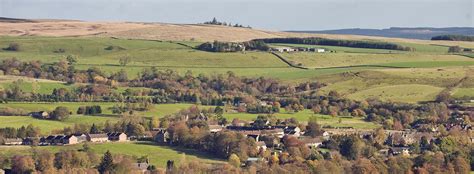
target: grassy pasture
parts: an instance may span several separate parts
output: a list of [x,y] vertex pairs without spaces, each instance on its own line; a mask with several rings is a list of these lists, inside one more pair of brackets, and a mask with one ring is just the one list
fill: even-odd
[[[318,123],[324,126],[343,127],[366,128],[376,128],[380,126],[371,122],[367,122],[359,118],[335,117],[330,116],[328,115],[324,115],[314,114],[313,111],[306,109],[302,111],[295,113],[289,113],[283,110],[278,113],[274,114],[277,119],[282,119],[295,118],[301,122],[307,122],[311,116],[316,116],[318,119]],[[235,118],[237,118],[241,120],[245,120],[250,121],[255,120],[258,115],[265,115],[261,114],[237,113],[224,113],[224,117],[231,121]],[[341,120],[341,122],[338,121]]]
[[90,116],[79,115],[72,115],[67,119],[63,121],[43,120],[34,118],[27,116],[0,116],[0,128],[7,127],[13,127],[18,128],[22,126],[26,126],[30,124],[40,128],[42,134],[46,135],[51,133],[52,130],[61,129],[65,127],[72,127],[76,124],[84,124],[103,123],[108,120],[112,122],[116,121],[120,118],[116,117]]
[[296,63],[296,64],[301,63],[303,67],[314,68],[320,68],[363,65],[377,65],[399,67],[433,67],[456,66],[474,65],[474,59],[468,58],[463,56],[451,55],[442,55],[420,54],[381,54],[359,53],[322,53],[302,52],[297,53],[279,53],[285,58]]
[[[129,142],[125,143],[116,143],[94,144],[90,144],[90,149],[94,152],[100,157],[108,150],[113,154],[121,154],[139,157],[144,156],[148,156],[150,163],[158,167],[162,168],[166,167],[167,160],[174,160],[176,165],[183,160],[197,160],[204,163],[224,163],[223,159],[218,159],[204,152],[196,151],[198,150],[186,149],[177,147],[161,146],[150,143],[140,142]],[[11,156],[21,154],[25,155],[34,153],[33,150],[45,150],[54,153],[64,150],[77,150],[82,149],[82,144],[77,145],[59,146],[41,146],[37,147],[21,146],[0,146],[0,155],[5,156]]]

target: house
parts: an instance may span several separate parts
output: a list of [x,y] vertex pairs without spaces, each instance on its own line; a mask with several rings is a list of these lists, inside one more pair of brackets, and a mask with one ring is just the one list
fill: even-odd
[[23,141],[23,139],[19,138],[6,138],[4,142],[4,145],[22,145]]
[[320,53],[324,53],[325,51],[325,49],[319,48],[318,49],[317,47],[316,52]]
[[247,137],[253,138],[256,142],[259,142],[260,138],[260,134],[247,134]]
[[110,141],[115,141],[122,142],[127,141],[127,135],[124,133],[107,133],[107,135]]
[[99,143],[108,142],[109,140],[109,136],[108,138],[107,134],[88,134],[86,135],[87,141],[95,143]]
[[160,143],[166,143],[170,142],[170,136],[167,130],[165,129],[160,130],[155,136],[154,139],[155,142]]
[[295,49],[288,47],[278,47],[270,49],[273,51],[284,52],[290,52],[295,51]]
[[257,162],[262,160],[262,159],[255,157],[249,157],[245,162],[245,166],[249,166]]
[[47,137],[43,137],[40,139],[40,143],[38,144],[45,146],[43,145],[48,145],[53,144],[53,139],[54,141],[55,136],[51,135]]
[[266,143],[264,141],[260,141],[256,143],[257,147],[257,151],[258,150],[266,151],[267,147]]
[[74,144],[77,144],[78,142],[78,138],[76,136],[72,135],[67,135],[69,136],[64,136],[62,139],[62,144],[72,144],[70,145]]
[[302,141],[306,146],[310,148],[314,148],[318,147],[322,145],[322,137],[317,137],[313,138],[309,137],[304,137],[306,138],[301,138],[300,141]]
[[22,145],[37,145],[39,141],[39,139],[34,137],[26,137],[28,138],[24,138],[23,141]]
[[209,125],[209,131],[212,133],[214,133],[222,131],[223,127],[219,125]]
[[49,113],[44,111],[41,111],[37,112],[33,112],[29,113],[29,115],[35,118],[44,119],[50,118],[49,117]]
[[54,139],[53,139],[51,144],[56,145],[62,145],[63,143],[63,139],[67,136],[61,135],[57,135],[59,136],[55,136]]
[[132,164],[132,168],[137,171],[139,171],[143,173],[145,173],[148,169],[149,165],[148,162],[143,162],[145,163],[134,163]]
[[289,126],[283,129],[284,130],[284,134],[287,135],[291,135],[297,137],[299,137],[301,134],[301,129],[299,127],[295,126]]
[[87,136],[84,134],[75,134],[73,135],[77,138],[77,142],[80,143],[88,141],[87,140]]
[[390,154],[394,156],[398,155],[409,156],[410,154],[409,148],[407,147],[392,147],[388,150],[388,154]]

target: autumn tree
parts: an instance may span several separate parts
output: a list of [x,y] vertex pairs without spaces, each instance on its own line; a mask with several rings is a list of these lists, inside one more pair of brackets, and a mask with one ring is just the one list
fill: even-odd
[[239,157],[235,154],[231,154],[228,161],[229,161],[229,164],[233,165],[235,167],[240,167],[241,164],[240,161]]
[[319,125],[317,121],[317,117],[315,116],[311,116],[308,121],[308,125],[306,126],[306,130],[305,135],[313,137],[316,137],[322,135],[323,132],[320,125]]

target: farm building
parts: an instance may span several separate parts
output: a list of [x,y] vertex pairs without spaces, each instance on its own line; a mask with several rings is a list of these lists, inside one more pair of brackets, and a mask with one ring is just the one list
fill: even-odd
[[33,112],[29,113],[30,116],[36,118],[43,119],[45,119],[49,118],[49,113],[44,111],[41,111],[37,112]]
[[209,125],[209,131],[212,133],[214,133],[222,131],[223,127],[219,125]]
[[310,148],[314,148],[318,147],[322,145],[322,137],[317,137],[313,138],[309,137],[305,137],[305,138],[300,139],[306,146]]
[[5,138],[4,145],[22,145],[23,141],[21,138],[7,138],[6,140]]
[[170,137],[168,132],[164,129],[161,130],[155,135],[154,140],[155,142],[160,143],[166,143],[170,141]]
[[124,133],[108,133],[107,135],[110,141],[114,141],[123,142],[127,140],[127,135]]
[[99,143],[108,142],[109,140],[109,136],[108,138],[107,134],[87,134],[86,136],[88,141],[95,143]]

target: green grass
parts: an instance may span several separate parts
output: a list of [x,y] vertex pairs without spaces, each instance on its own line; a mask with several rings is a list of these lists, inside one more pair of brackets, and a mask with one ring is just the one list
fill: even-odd
[[439,94],[444,88],[435,87],[427,85],[418,85],[414,84],[412,85],[395,85],[379,87],[372,88],[365,90],[358,91],[347,96],[349,98],[357,100],[363,100],[369,98],[376,98],[380,99],[384,101],[394,101],[412,103],[416,103],[420,101],[433,101],[438,93]]
[[7,127],[13,127],[18,128],[22,126],[26,126],[30,124],[40,128],[42,134],[45,135],[50,134],[52,130],[57,130],[62,129],[65,127],[72,127],[76,124],[82,124],[103,123],[108,120],[113,122],[118,120],[120,118],[116,117],[90,116],[78,115],[72,115],[67,119],[63,121],[43,120],[34,118],[27,116],[0,116],[0,128]]
[[453,95],[451,95],[455,98],[459,98],[467,96],[468,97],[474,97],[474,88],[457,88],[453,91]]
[[[335,117],[324,115],[315,114],[310,110],[305,110],[295,113],[289,113],[283,110],[279,113],[274,114],[277,119],[282,119],[295,118],[301,122],[307,122],[311,116],[316,116],[320,124],[324,126],[343,127],[366,128],[370,129],[371,128],[376,128],[380,126],[371,122],[367,122],[359,118]],[[250,121],[256,119],[258,115],[263,115],[265,114],[260,114],[238,113],[227,113],[223,116],[231,122],[235,117],[241,120],[245,120]],[[339,119],[341,121],[339,124]]]
[[314,68],[342,67],[345,66],[375,65],[399,67],[433,67],[456,66],[474,65],[474,59],[468,58],[463,56],[451,55],[442,55],[420,54],[379,54],[357,53],[323,53],[302,52],[298,53],[278,53],[295,64],[302,64],[303,67]]
[[[174,160],[175,164],[179,165],[179,163],[182,159],[192,161],[197,160],[204,163],[224,163],[223,159],[218,159],[204,152],[201,152],[196,150],[165,146],[159,146],[151,143],[143,142],[130,142],[126,143],[115,143],[93,144],[89,144],[92,151],[96,153],[100,157],[108,150],[113,154],[121,154],[133,156],[138,157],[144,156],[148,156],[150,163],[163,169],[166,165],[167,160]],[[0,155],[12,156],[18,154],[31,155],[33,148],[28,146],[0,146]],[[34,147],[34,149],[51,151],[53,153],[58,152],[62,150],[77,150],[82,148],[81,144],[76,145],[66,146],[46,146]]]

